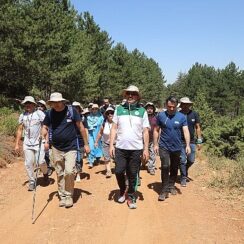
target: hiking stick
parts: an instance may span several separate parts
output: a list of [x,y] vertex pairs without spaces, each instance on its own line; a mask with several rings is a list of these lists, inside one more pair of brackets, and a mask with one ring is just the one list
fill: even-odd
[[34,192],[33,197],[32,212],[32,223],[33,225],[35,221],[34,218],[34,212],[35,202],[36,194],[37,180],[39,168],[39,162],[41,149],[42,139],[40,136],[39,143],[39,147],[38,156],[36,162],[36,172],[34,184]]

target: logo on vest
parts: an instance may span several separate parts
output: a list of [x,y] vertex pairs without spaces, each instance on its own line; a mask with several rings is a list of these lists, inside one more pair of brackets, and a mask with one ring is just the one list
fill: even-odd
[[135,115],[139,115],[139,112],[137,111],[136,110]]

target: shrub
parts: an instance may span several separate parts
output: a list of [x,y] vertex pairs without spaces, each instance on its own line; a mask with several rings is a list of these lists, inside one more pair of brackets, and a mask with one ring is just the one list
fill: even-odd
[[16,130],[18,125],[18,120],[17,122],[18,116],[14,111],[14,110],[4,107],[2,108],[0,108],[0,133],[6,135],[12,136],[15,135]]

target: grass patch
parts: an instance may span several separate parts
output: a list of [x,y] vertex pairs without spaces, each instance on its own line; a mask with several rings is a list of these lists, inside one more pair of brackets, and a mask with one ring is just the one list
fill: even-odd
[[17,115],[13,109],[6,108],[8,107],[2,107],[4,108],[0,108],[0,133],[3,135],[13,136],[15,135],[18,124],[18,113]]

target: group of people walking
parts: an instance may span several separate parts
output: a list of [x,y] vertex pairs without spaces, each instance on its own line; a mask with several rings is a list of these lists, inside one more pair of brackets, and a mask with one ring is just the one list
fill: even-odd
[[120,192],[117,202],[122,203],[127,202],[128,208],[133,209],[137,208],[136,201],[136,191],[140,180],[139,173],[141,167],[147,167],[148,173],[154,176],[156,167],[156,155],[159,155],[161,162],[161,169],[162,189],[157,200],[164,201],[171,194],[177,194],[175,186],[179,167],[181,175],[181,186],[185,187],[188,180],[188,170],[195,160],[196,144],[199,149],[202,141],[199,116],[196,112],[191,110],[192,103],[189,98],[185,97],[180,100],[179,107],[177,98],[173,96],[168,97],[165,102],[165,108],[156,114],[156,106],[149,101],[144,107],[140,102],[141,94],[137,86],[131,85],[123,90],[123,100],[120,105],[114,106],[109,103],[109,99],[105,98],[103,107],[90,103],[87,109],[83,109],[80,103],[75,101],[71,105],[67,105],[67,100],[63,98],[61,93],[52,93],[47,103],[51,108],[46,111],[46,103],[41,99],[37,104],[32,96],[26,96],[22,102],[25,111],[19,116],[19,125],[16,136],[15,152],[19,153],[21,139],[24,134],[23,149],[26,169],[29,180],[29,191],[35,190],[34,163],[42,170],[45,184],[49,184],[49,177],[53,166],[57,175],[59,206],[68,208],[73,206],[73,196],[75,176],[79,180],[79,174],[82,169],[84,153],[86,153],[90,169],[103,158],[105,163],[106,177],[110,178],[112,174],[110,165],[112,158],[115,162],[115,174]]

